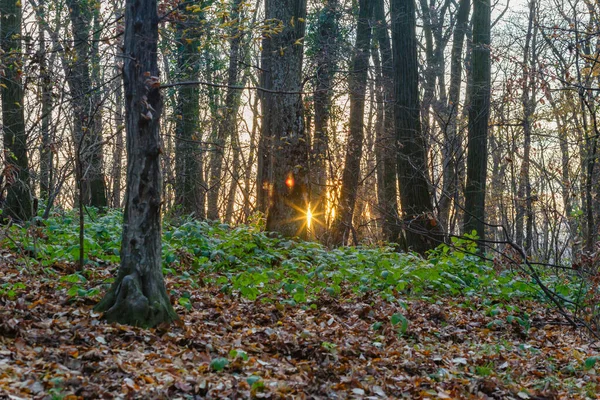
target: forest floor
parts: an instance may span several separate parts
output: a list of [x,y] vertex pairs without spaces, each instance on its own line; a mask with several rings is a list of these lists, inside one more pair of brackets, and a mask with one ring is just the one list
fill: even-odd
[[[358,294],[347,287],[336,297],[323,296],[309,307],[292,306],[276,301],[247,300],[234,294],[225,294],[213,285],[190,285],[190,281],[173,275],[167,277],[167,287],[187,292],[186,308],[173,298],[181,323],[147,330],[106,323],[91,309],[100,296],[68,296],[64,278],[73,272],[68,263],[58,262],[50,266],[57,274],[47,279],[48,271],[34,264],[25,265],[8,250],[1,254],[0,281],[6,290],[13,281],[12,291],[0,297],[0,397],[15,399],[135,398],[155,399],[236,398],[371,398],[448,399],[452,398],[533,399],[556,399],[597,398],[600,381],[594,366],[600,347],[561,323],[553,311],[535,302],[518,300],[510,304],[492,304],[477,296],[407,298],[404,307],[390,303],[370,294]],[[96,268],[94,281],[86,283],[91,287],[111,276],[117,266],[110,264]],[[527,324],[508,315],[517,308],[531,317]]]

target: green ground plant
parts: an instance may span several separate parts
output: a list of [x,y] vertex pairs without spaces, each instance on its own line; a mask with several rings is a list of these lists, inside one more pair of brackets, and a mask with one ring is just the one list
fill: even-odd
[[[259,222],[246,226],[233,227],[225,224],[188,219],[176,224],[165,223],[163,238],[163,266],[165,275],[175,275],[194,284],[217,284],[224,293],[239,295],[250,300],[275,301],[283,299],[285,304],[308,306],[322,296],[335,296],[346,290],[377,295],[391,302],[399,302],[408,297],[479,296],[503,302],[516,297],[530,299],[542,299],[540,291],[528,278],[510,268],[498,272],[489,262],[483,262],[476,254],[476,243],[470,239],[452,239],[451,245],[442,245],[430,252],[426,259],[410,253],[398,253],[391,247],[347,247],[328,249],[315,242],[295,241],[267,234]],[[78,235],[77,216],[72,212],[57,212],[40,226],[21,227],[14,225],[6,232],[3,245],[24,253],[33,254],[40,265],[46,267],[61,263],[75,263],[78,256]],[[86,286],[88,279],[86,275],[93,274],[94,265],[118,262],[120,242],[122,214],[117,210],[111,210],[101,215],[92,209],[86,217],[85,230],[85,241],[87,268],[61,279],[69,286],[68,291],[69,296],[93,296],[101,292],[100,288]],[[576,298],[578,286],[574,287],[565,282],[561,283],[552,275],[546,279],[558,292],[568,294],[570,298]],[[527,328],[526,320],[517,315],[497,323],[517,323]],[[191,308],[189,294],[182,293],[178,301],[186,310]]]

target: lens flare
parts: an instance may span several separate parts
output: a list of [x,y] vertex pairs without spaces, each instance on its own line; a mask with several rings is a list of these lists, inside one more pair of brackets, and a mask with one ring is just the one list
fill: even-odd
[[294,183],[294,179],[291,175],[289,176],[288,176],[285,182],[286,186],[290,189],[293,188],[295,181]]

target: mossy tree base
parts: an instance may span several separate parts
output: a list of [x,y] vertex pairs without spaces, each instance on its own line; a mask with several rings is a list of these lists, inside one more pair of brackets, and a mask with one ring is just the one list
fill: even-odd
[[[107,322],[115,322],[128,325],[144,327],[153,327],[159,324],[172,322],[178,320],[178,318],[170,302],[165,290],[149,285],[136,273],[124,276],[120,282],[114,284],[103,300],[95,307],[96,311],[103,312]],[[145,293],[144,288],[148,291],[158,290],[158,292],[152,293]]]

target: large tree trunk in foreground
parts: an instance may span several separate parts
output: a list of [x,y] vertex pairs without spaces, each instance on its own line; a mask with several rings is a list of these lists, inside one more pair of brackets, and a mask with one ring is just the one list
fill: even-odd
[[335,245],[346,244],[352,228],[352,222],[360,178],[360,163],[363,149],[365,96],[369,64],[370,49],[372,32],[371,25],[374,4],[372,0],[360,0],[359,5],[359,14],[357,25],[355,52],[352,63],[351,73],[349,78],[350,96],[350,123],[348,141],[346,150],[345,165],[342,177],[341,193],[334,222],[332,226],[330,244]]
[[126,5],[125,51],[123,72],[126,100],[127,164],[127,183],[121,253],[121,263],[117,278],[103,300],[95,308],[103,312],[106,319],[111,322],[147,327],[170,322],[177,318],[167,295],[161,267],[161,174],[159,157],[162,152],[159,139],[159,119],[162,108],[162,100],[159,88],[157,58],[158,21],[156,0],[127,0]]
[[287,237],[306,237],[306,214],[308,206],[308,145],[305,133],[302,100],[300,96],[302,71],[303,49],[302,41],[305,32],[306,0],[266,0],[265,5],[266,19],[282,21],[282,31],[264,39],[262,53],[263,87],[272,91],[263,93],[262,98],[263,121],[261,134],[263,163],[259,183],[259,199],[263,196],[267,198],[267,230],[278,232]]
[[475,231],[480,239],[485,240],[485,203],[487,168],[487,148],[488,126],[490,107],[490,81],[491,77],[490,64],[490,3],[483,0],[474,0],[473,25],[472,70],[472,81],[469,88],[470,94],[468,133],[467,178],[465,193],[465,210],[464,233]]
[[427,176],[426,148],[420,125],[420,105],[418,87],[418,70],[415,7],[414,0],[391,0],[393,53],[395,73],[395,115],[398,146],[398,177],[407,249],[422,253],[438,245],[444,239],[434,214]]
[[21,221],[29,220],[33,213],[31,197],[29,169],[27,151],[27,134],[25,129],[24,106],[24,92],[21,80],[22,61],[21,42],[21,32],[22,6],[13,0],[1,0],[0,5],[0,46],[2,53],[3,74],[0,74],[0,92],[2,99],[2,122],[4,133],[4,156],[5,168],[3,172],[7,187],[7,195],[3,209],[3,216],[8,217]]

